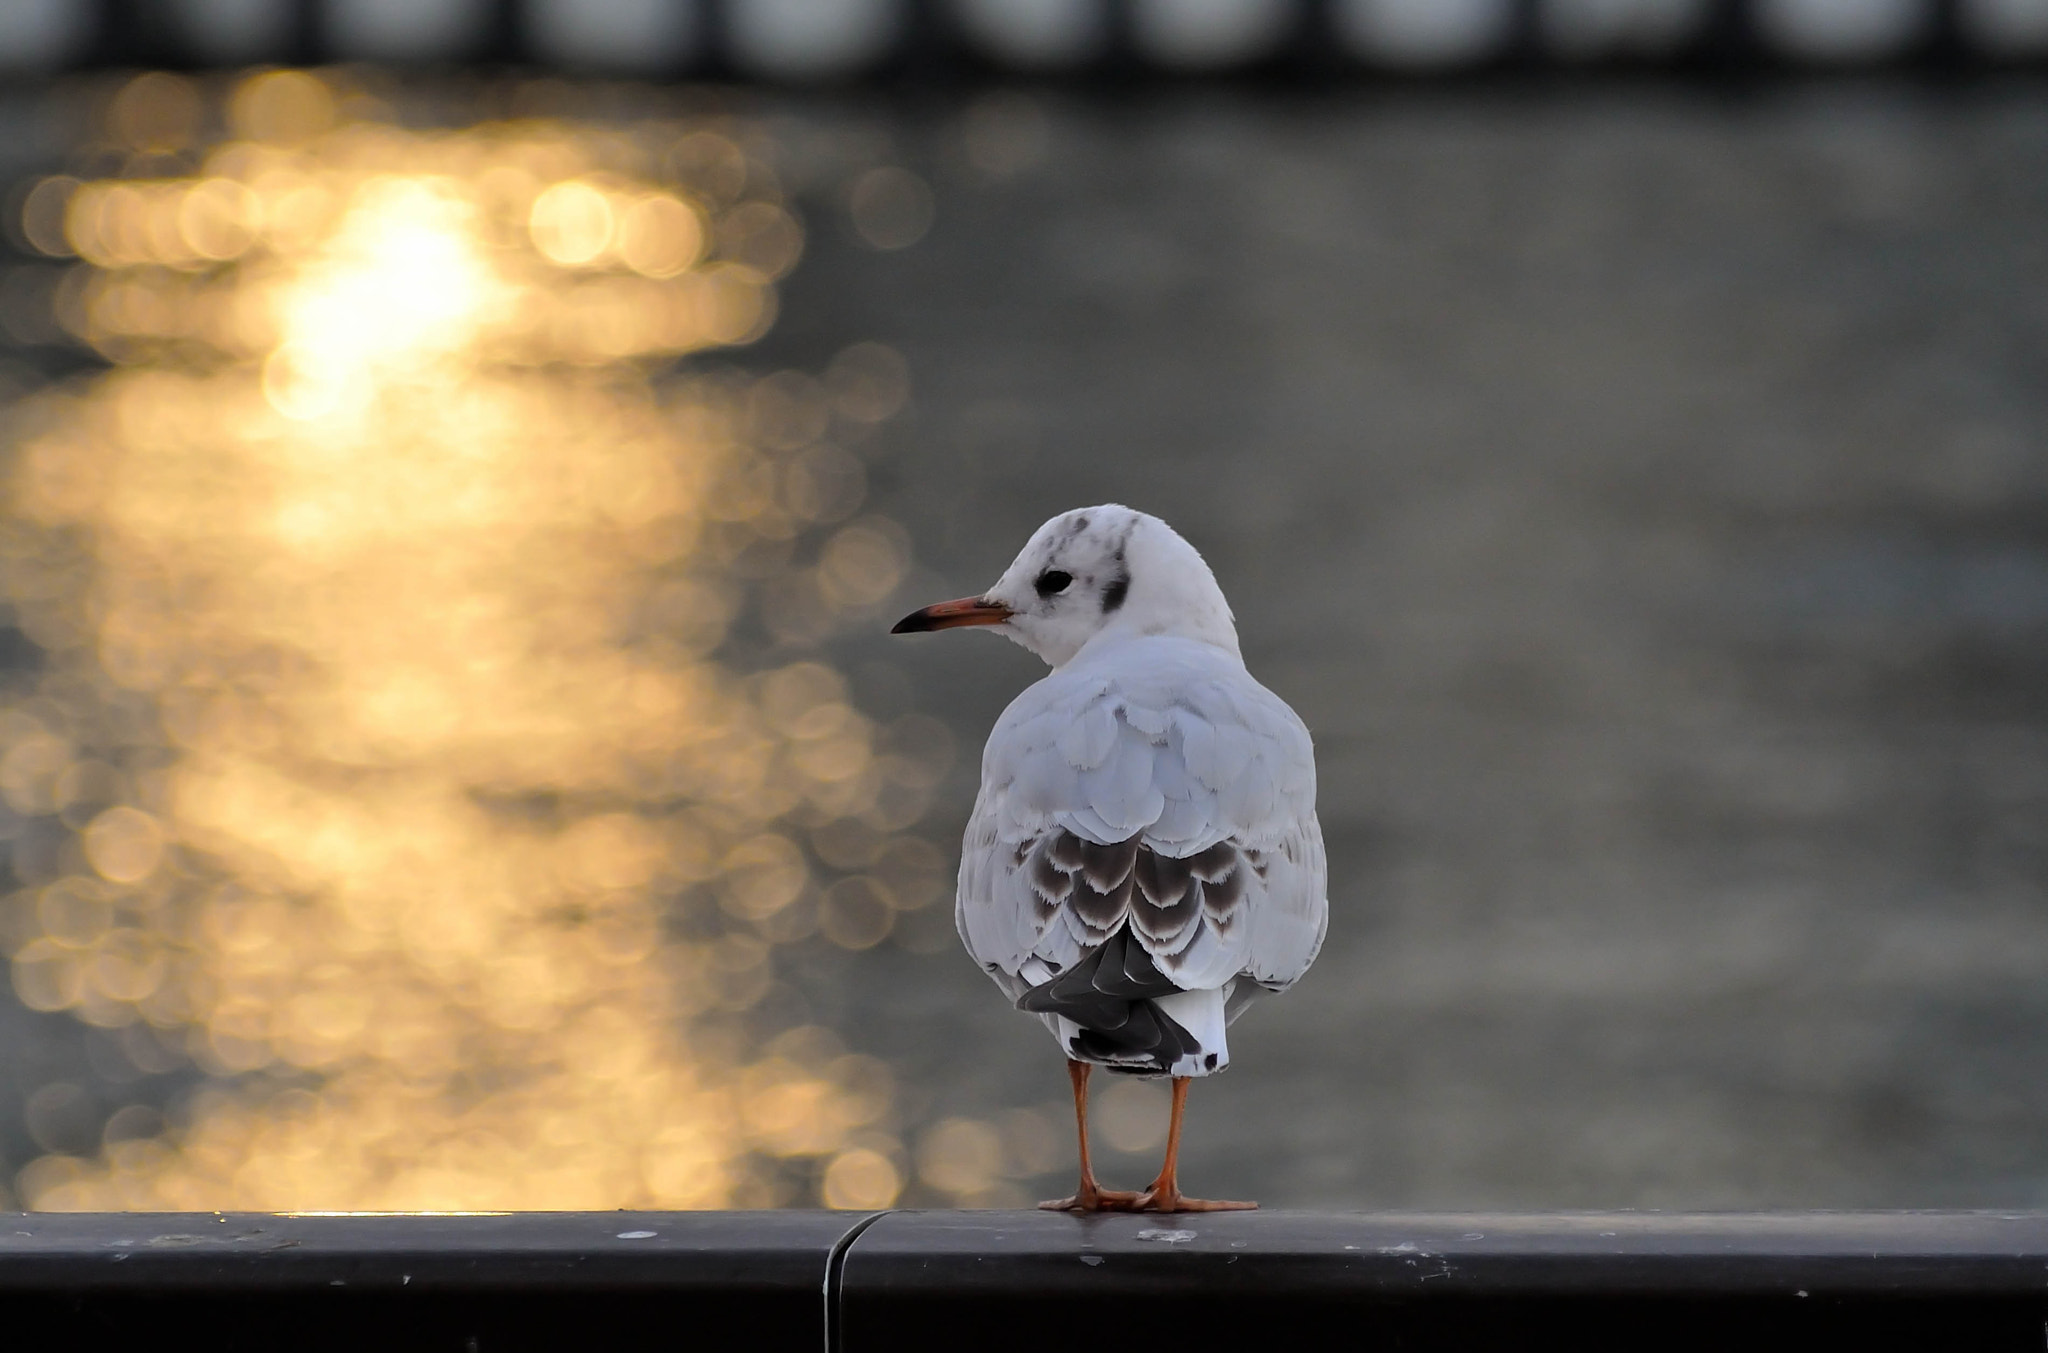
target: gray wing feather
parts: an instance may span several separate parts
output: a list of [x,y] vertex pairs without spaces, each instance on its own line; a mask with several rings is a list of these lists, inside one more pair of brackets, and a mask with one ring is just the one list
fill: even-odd
[[[1327,921],[1326,868],[1314,809],[1315,775],[1309,735],[1291,710],[1218,649],[1158,639],[1114,668],[1057,671],[1022,694],[998,722],[984,753],[982,788],[964,840],[956,918],[966,949],[1006,988],[1071,968],[1128,917],[1139,940],[1162,972],[1183,990],[1220,988],[1242,974],[1275,991],[1294,981],[1314,958]],[[1083,854],[1128,843],[1135,846],[1115,858]]]
[[1313,962],[1323,943],[1327,928],[1326,865],[1319,825],[1312,812],[1299,829],[1283,838],[1275,849],[1262,853],[1264,903],[1254,909],[1246,974],[1268,990],[1283,990],[1301,976]]

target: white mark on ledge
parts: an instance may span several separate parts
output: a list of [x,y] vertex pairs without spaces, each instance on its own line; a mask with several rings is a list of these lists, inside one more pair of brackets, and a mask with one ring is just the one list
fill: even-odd
[[1136,1239],[1143,1241],[1154,1241],[1169,1244],[1185,1243],[1196,1238],[1198,1233],[1192,1230],[1160,1228],[1148,1228],[1137,1232]]
[[657,1237],[657,1232],[645,1230],[635,1230],[618,1233],[616,1238],[630,1240],[648,1239]]
[[1101,1256],[1097,1255],[1080,1255],[1080,1261],[1089,1266],[1100,1266],[1105,1263],[1105,1259]]

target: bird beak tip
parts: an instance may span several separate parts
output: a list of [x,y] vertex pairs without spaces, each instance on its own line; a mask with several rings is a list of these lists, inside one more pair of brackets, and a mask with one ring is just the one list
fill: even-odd
[[1001,624],[1014,613],[1007,607],[980,597],[969,597],[940,603],[920,609],[902,618],[890,630],[890,634],[920,633],[967,626]]

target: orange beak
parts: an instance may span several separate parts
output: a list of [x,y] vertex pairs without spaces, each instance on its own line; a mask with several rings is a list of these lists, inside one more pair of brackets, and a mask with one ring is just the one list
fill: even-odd
[[897,623],[890,632],[895,634],[925,632],[968,626],[1001,624],[1013,614],[1009,607],[977,597],[967,597],[935,604],[909,614]]

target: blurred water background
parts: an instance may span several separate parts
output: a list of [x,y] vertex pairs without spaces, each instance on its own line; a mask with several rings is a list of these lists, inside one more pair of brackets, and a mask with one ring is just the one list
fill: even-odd
[[[1108,499],[1159,512],[1206,551],[1237,609],[1249,664],[1316,732],[1332,868],[1331,941],[1302,985],[1236,1026],[1237,1066],[1194,1092],[1187,1168],[1203,1189],[1297,1207],[2038,1206],[2048,1188],[2048,380],[2048,96],[2025,73],[1946,82],[1911,73],[1750,83],[1512,78],[1371,87],[997,85],[798,93],[347,69],[74,77],[0,91],[8,248],[0,284],[6,436],[0,770],[11,988],[0,1000],[0,1175],[26,1207],[486,1207],[1010,1205],[1063,1190],[1071,1155],[1059,1052],[958,953],[947,902],[982,735],[1037,662],[984,636],[886,637],[903,609],[985,587],[1046,515]],[[1097,1128],[1112,1179],[1147,1178],[1165,1128],[1158,1086],[1107,1086]]]

